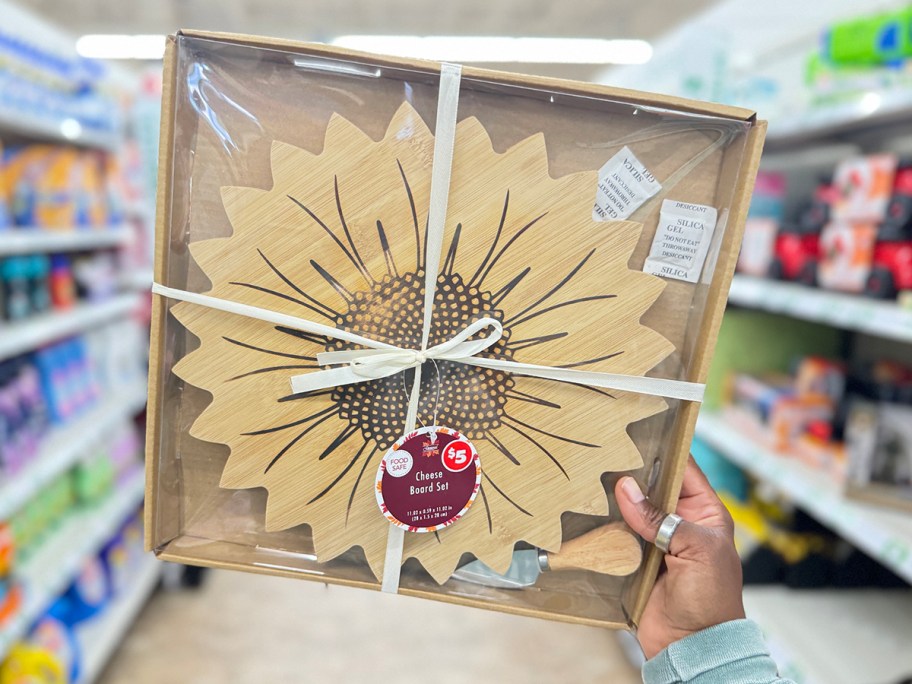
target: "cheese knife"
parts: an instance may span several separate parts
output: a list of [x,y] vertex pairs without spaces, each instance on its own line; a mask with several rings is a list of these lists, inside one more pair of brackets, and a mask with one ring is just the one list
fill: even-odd
[[639,541],[623,523],[610,523],[563,543],[560,550],[554,553],[539,549],[520,550],[514,552],[510,568],[501,575],[478,559],[458,568],[451,577],[457,580],[499,588],[518,589],[534,585],[542,572],[581,569],[614,576],[625,576],[634,572],[640,565],[642,558],[642,549]]

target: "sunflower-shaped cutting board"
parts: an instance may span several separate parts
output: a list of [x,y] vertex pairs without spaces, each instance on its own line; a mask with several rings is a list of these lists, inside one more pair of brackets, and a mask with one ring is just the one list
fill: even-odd
[[[535,135],[498,154],[480,121],[467,117],[458,123],[444,241],[437,281],[429,346],[447,341],[477,319],[489,316],[503,323],[504,337],[478,356],[584,370],[643,376],[673,351],[673,344],[639,320],[663,290],[661,279],[627,268],[642,227],[634,222],[594,222],[591,217],[597,182],[596,171],[551,178],[543,135]],[[383,139],[375,141],[338,114],[330,119],[320,155],[275,141],[271,148],[272,188],[224,187],[221,194],[233,235],[190,244],[192,256],[212,282],[210,295],[305,318],[405,348],[420,348],[423,314],[427,219],[434,137],[418,113],[405,102],[393,116]],[[359,545],[376,577],[382,574],[389,523],[378,506],[373,484],[385,452],[402,436],[414,369],[379,380],[299,394],[292,393],[289,377],[317,370],[319,352],[352,348],[352,344],[180,302],[171,311],[202,343],[174,367],[179,378],[212,394],[212,402],[193,423],[191,435],[231,448],[219,485],[230,488],[267,488],[266,531],[310,525],[316,557],[323,563]],[[532,378],[455,362],[439,361],[423,366],[418,421],[457,430],[477,447],[482,473],[477,499],[468,514],[451,526],[426,534],[406,533],[403,559],[415,557],[438,582],[447,581],[466,552],[500,572],[506,571],[519,540],[553,552],[561,547],[561,515],[568,511],[604,516],[609,510],[601,474],[640,468],[643,460],[625,428],[666,408],[661,398]],[[269,180],[250,178],[251,185],[268,185]]]

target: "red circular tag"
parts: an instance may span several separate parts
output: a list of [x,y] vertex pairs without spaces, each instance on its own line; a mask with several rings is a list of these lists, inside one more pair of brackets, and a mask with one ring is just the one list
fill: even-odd
[[381,462],[376,479],[376,497],[380,508],[386,518],[393,524],[413,532],[432,532],[452,524],[467,513],[480,488],[481,468],[477,452],[471,442],[455,430],[438,426],[430,426],[415,431],[398,440],[387,452]]

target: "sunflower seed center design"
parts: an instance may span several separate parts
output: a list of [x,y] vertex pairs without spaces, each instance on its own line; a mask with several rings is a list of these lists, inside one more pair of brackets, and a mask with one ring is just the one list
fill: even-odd
[[[418,415],[423,424],[430,424],[436,418],[440,425],[459,425],[464,434],[475,440],[484,438],[487,432],[500,426],[508,392],[515,383],[509,375],[500,371],[446,361],[425,362],[422,368],[421,394]],[[370,291],[354,293],[348,311],[337,320],[340,327],[406,348],[420,348],[423,319],[424,272],[388,275],[374,285]],[[341,418],[348,421],[352,429],[360,430],[366,440],[374,440],[381,445],[390,445],[402,436],[414,371],[410,370],[404,374],[369,382],[335,388],[332,397]],[[438,276],[429,346],[445,342],[463,330],[466,326],[485,315],[503,321],[503,312],[494,309],[491,294],[466,283],[460,274],[446,274]],[[505,331],[504,336],[484,354],[491,357],[513,359],[508,347],[509,331]],[[327,352],[355,348],[351,343],[332,341],[326,347]]]

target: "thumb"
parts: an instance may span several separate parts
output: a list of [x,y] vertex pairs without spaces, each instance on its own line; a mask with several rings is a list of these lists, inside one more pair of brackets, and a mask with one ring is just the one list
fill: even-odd
[[[645,496],[635,480],[627,475],[619,480],[615,489],[618,505],[625,522],[638,534],[648,542],[654,543],[659,529],[667,514],[652,504]],[[672,536],[669,553],[675,556],[687,556],[699,551],[706,545],[705,530],[691,522],[683,521]]]

